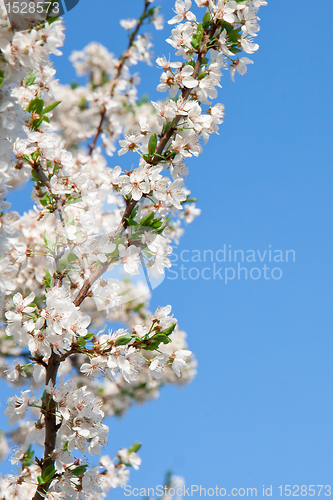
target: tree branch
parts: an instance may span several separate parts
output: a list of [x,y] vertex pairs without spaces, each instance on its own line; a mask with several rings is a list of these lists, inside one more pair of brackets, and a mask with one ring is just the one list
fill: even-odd
[[[127,47],[120,59],[117,69],[116,75],[113,77],[111,85],[110,95],[111,99],[114,95],[114,91],[117,84],[117,80],[120,75],[127,57],[128,52],[133,44],[136,37],[143,23],[147,16],[148,9],[150,4],[149,0],[145,0],[144,8],[143,12],[138,21],[138,23],[135,29],[131,34],[129,38],[129,42]],[[104,105],[100,112],[100,121],[95,136],[91,145],[88,145],[89,149],[88,155],[91,156],[95,148],[98,139],[102,131],[103,126],[103,122],[106,114],[106,110]]]
[[[55,449],[57,432],[56,423],[56,404],[51,394],[45,393],[45,444],[43,464],[41,468],[42,475],[46,468],[50,465],[54,464],[55,460],[53,457],[53,453]],[[55,385],[58,370],[60,362],[59,357],[53,350],[46,369],[46,385],[50,381]],[[45,498],[39,493],[48,491],[50,484],[50,482],[40,485],[39,485],[33,498],[33,500],[42,500]]]

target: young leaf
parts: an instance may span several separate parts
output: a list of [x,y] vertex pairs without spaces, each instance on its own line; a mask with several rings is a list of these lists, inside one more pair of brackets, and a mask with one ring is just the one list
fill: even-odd
[[52,464],[48,466],[43,473],[42,476],[43,483],[48,483],[53,477],[56,473],[56,470],[53,464]]
[[53,247],[53,245],[51,240],[47,232],[48,231],[44,231],[43,237],[45,245],[48,249],[52,249]]
[[90,341],[95,335],[94,333],[89,333],[83,337],[86,341]]
[[200,22],[197,28],[197,31],[196,36],[198,43],[201,44],[203,36],[203,24],[201,23]]
[[153,156],[156,150],[157,142],[157,137],[156,133],[150,137],[148,145],[148,152],[150,156]]
[[162,331],[159,333],[166,335],[170,335],[174,330],[176,326],[176,323],[174,324]]
[[209,12],[205,12],[207,13],[204,15],[202,24],[204,29],[207,30],[210,26],[211,22],[211,18]]
[[129,453],[135,452],[136,453],[141,447],[142,446],[141,443],[137,442],[135,442],[128,450]]
[[80,347],[84,348],[86,344],[86,341],[84,337],[80,336],[78,339],[78,343]]
[[23,80],[23,85],[25,88],[31,85],[35,82],[36,77],[34,71],[32,70],[30,70],[26,77]]
[[140,225],[144,227],[150,227],[151,223],[154,219],[154,213],[151,213],[141,219],[140,221]]
[[64,272],[68,267],[68,259],[66,255],[64,254],[61,258],[59,262],[59,264],[58,268],[62,274],[63,270]]
[[56,101],[47,106],[42,110],[42,114],[45,114],[51,111],[57,107],[61,102],[62,101]]
[[50,273],[48,269],[45,268],[45,274],[46,276],[44,280],[43,281],[45,285],[46,290],[47,289],[51,288],[52,284],[52,278]]
[[71,471],[75,476],[80,477],[84,472],[85,474],[85,472],[87,468],[87,466],[82,465],[77,467]]
[[115,343],[115,346],[125,345],[129,343],[135,335],[133,334],[125,334],[127,335],[123,335],[118,338]]

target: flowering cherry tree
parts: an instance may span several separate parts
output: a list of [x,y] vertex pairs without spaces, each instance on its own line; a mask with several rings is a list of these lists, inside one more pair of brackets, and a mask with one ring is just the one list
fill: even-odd
[[[216,101],[222,70],[229,69],[233,81],[236,74],[244,75],[252,61],[241,53],[251,54],[259,48],[253,40],[259,30],[257,13],[264,0],[194,0],[177,0],[170,21],[171,32],[166,40],[176,54],[172,61],[161,55],[155,62],[162,72],[157,87],[162,99],[152,103],[138,98],[139,77],[130,70],[139,62],[152,64],[151,40],[142,28],[151,22],[157,30],[163,29],[163,17],[153,0],[144,0],[140,18],[121,20],[120,24],[128,34],[128,44],[121,56],[115,56],[98,43],[91,43],[83,50],[72,53],[71,60],[79,76],[87,75],[85,85],[59,85],[49,58],[50,54],[60,55],[65,36],[62,20],[53,18],[21,32],[10,26],[4,3],[0,1],[0,179],[0,310],[0,373],[14,389],[4,413],[13,428],[0,433],[0,458],[6,458],[10,445],[17,444],[10,456],[11,463],[17,466],[17,474],[0,477],[0,499],[90,499],[97,495],[104,498],[110,489],[126,485],[131,467],[138,469],[141,461],[138,442],[128,449],[120,449],[113,458],[105,454],[109,428],[103,422],[105,417],[121,415],[132,405],[157,397],[160,386],[170,383],[186,384],[193,379],[196,363],[169,305],[159,306],[155,312],[149,312],[149,298],[142,282],[132,281],[144,266],[150,279],[160,279],[170,265],[171,244],[181,236],[184,223],[190,223],[200,212],[185,185],[188,170],[186,159],[200,154],[210,135],[217,132],[224,116],[224,106]],[[34,208],[21,215],[11,210],[6,198],[8,190],[32,179]],[[117,164],[117,155],[128,155],[129,171],[123,171]],[[99,465],[93,468],[89,466],[88,455],[99,455]],[[109,274],[116,267],[123,268],[123,275],[116,279]],[[123,326],[112,329],[112,322]]]

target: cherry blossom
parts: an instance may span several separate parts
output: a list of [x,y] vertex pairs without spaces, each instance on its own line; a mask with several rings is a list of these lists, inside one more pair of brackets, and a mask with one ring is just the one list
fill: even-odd
[[[64,40],[64,25],[61,19],[20,32],[12,30],[4,6],[0,2],[1,90],[0,117],[0,294],[1,319],[0,332],[1,374],[9,384],[28,384],[31,388],[9,398],[5,412],[9,425],[17,425],[12,435],[18,447],[9,460],[17,466],[17,473],[0,479],[0,489],[5,500],[33,498],[87,500],[106,497],[109,488],[123,487],[129,481],[130,469],[140,468],[139,444],[120,449],[113,458],[103,454],[110,435],[104,418],[123,414],[132,406],[158,397],[160,387],[169,383],[183,385],[191,382],[196,372],[196,360],[188,346],[186,336],[173,316],[171,305],[159,306],[153,314],[149,311],[150,290],[142,277],[160,279],[171,264],[172,243],[178,243],[186,224],[192,223],[200,213],[187,186],[188,174],[196,175],[187,164],[187,158],[199,156],[211,135],[217,133],[224,118],[224,106],[218,101],[222,75],[229,67],[232,81],[236,72],[243,76],[252,61],[240,53],[252,54],[259,49],[255,39],[259,31],[258,8],[267,3],[263,0],[195,0],[201,18],[192,13],[192,0],[176,0],[170,35],[165,35],[173,54],[155,58],[160,77],[156,84],[162,100],[141,99],[138,87],[140,83],[139,63],[152,64],[152,36],[141,31],[150,22],[157,31],[162,29],[164,20],[159,7],[149,0],[138,18],[122,19],[119,24],[129,33],[129,42],[122,54],[116,55],[95,41],[72,53],[70,59],[81,82],[70,86],[59,83],[50,60],[51,53],[59,57]],[[10,190],[32,179],[33,208],[22,215],[13,210],[6,199]],[[0,433],[0,459],[7,454],[8,443]],[[76,457],[76,452],[99,457],[95,461]],[[122,167],[115,164],[115,151],[122,157]],[[109,322],[121,323],[121,329],[110,329]],[[45,448],[43,452],[34,448],[36,443]]]

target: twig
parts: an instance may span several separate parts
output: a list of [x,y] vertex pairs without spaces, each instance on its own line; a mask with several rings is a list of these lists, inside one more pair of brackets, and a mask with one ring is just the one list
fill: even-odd
[[[133,44],[136,37],[144,21],[147,16],[147,12],[150,4],[149,0],[145,0],[145,3],[143,12],[139,19],[138,23],[135,29],[131,34],[129,38],[129,42],[127,47],[123,54],[119,60],[119,62],[116,73],[112,80],[110,93],[111,99],[114,95],[114,91],[117,84],[117,80],[120,75],[126,60],[128,57],[128,52]],[[95,148],[98,139],[102,131],[103,126],[103,122],[106,114],[106,110],[104,106],[103,106],[100,112],[100,121],[95,136],[91,145],[88,145],[89,149],[88,155],[91,156]]]

